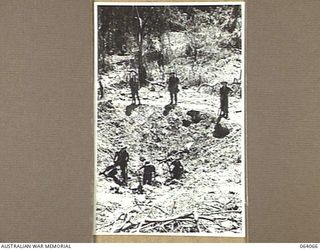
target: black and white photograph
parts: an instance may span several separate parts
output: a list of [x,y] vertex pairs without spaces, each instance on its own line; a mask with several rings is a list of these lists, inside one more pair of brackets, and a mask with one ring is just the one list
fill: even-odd
[[94,30],[95,138],[95,235],[124,234],[152,234],[245,237],[245,181],[245,96],[246,92],[244,59],[245,9],[244,2],[230,2],[158,3],[154,2],[106,3],[94,3]]

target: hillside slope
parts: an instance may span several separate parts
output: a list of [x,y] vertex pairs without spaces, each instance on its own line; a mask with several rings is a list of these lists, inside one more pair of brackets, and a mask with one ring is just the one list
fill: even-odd
[[[130,91],[125,81],[128,67],[126,63],[133,56],[110,56],[112,70],[101,77],[105,90],[105,98],[97,102],[97,167],[96,190],[96,234],[111,233],[190,233],[237,234],[242,232],[243,225],[244,193],[244,171],[242,151],[243,141],[243,107],[238,85],[234,86],[236,91],[229,99],[230,120],[222,119],[221,124],[231,131],[227,136],[219,139],[214,137],[214,126],[217,119],[220,103],[218,94],[219,82],[225,80],[232,82],[234,78],[239,78],[241,66],[241,59],[240,55],[226,51],[210,61],[203,57],[203,61],[192,65],[192,61],[179,56],[178,50],[172,44],[175,53],[170,64],[165,69],[174,69],[178,76],[182,80],[178,97],[178,105],[168,109],[169,97],[162,74],[155,64],[148,64],[148,73],[152,83],[140,89],[140,96],[142,105],[133,107],[131,103]],[[130,157],[128,168],[128,186],[120,186],[111,179],[98,174],[112,164],[114,155],[121,143],[125,144]],[[143,194],[136,192],[143,172],[139,169],[143,164],[144,159],[150,161],[156,168],[157,176],[153,185],[145,185]],[[160,161],[169,158],[180,157],[186,172],[181,180],[172,180],[166,162]],[[196,124],[187,113],[192,110],[199,111],[201,119]],[[175,43],[183,47],[183,35],[173,34]],[[200,86],[191,82],[201,76]],[[118,174],[120,180],[120,170]]]

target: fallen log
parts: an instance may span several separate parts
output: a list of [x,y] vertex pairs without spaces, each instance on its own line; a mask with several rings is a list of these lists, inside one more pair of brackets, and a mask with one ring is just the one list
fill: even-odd
[[155,223],[164,222],[171,221],[179,219],[187,218],[193,215],[193,213],[190,213],[182,215],[166,218],[158,219],[146,219],[145,222],[150,223]]

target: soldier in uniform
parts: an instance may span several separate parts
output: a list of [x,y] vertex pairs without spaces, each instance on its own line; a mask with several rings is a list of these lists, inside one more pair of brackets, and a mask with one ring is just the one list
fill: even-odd
[[129,80],[129,84],[131,92],[132,98],[132,104],[135,104],[136,106],[136,98],[138,101],[139,106],[141,104],[139,96],[139,83],[137,78],[137,74],[134,70],[130,70]]
[[158,52],[157,53],[157,61],[160,71],[163,71],[164,69],[164,56],[162,52],[160,51]]
[[184,174],[184,169],[182,164],[181,164],[180,160],[177,159],[175,160],[170,164],[174,167],[173,168],[170,172],[171,172],[171,175],[173,179],[181,179],[183,172]]
[[170,93],[170,101],[171,99],[170,105],[172,105],[174,101],[176,105],[177,103],[177,94],[179,91],[178,84],[179,86],[179,78],[175,76],[175,72],[171,72],[170,75],[168,82],[168,89]]
[[143,185],[147,184],[151,185],[152,183],[153,178],[155,174],[155,167],[152,165],[151,165],[149,161],[146,161],[144,165],[139,169],[143,169],[142,168],[144,169],[143,176]]
[[105,167],[107,168],[103,171],[99,173],[99,175],[103,175],[107,178],[109,178],[109,177],[113,179],[116,184],[120,185],[122,184],[118,178],[117,177],[117,172],[118,174],[117,167],[114,165],[110,165],[112,166]]
[[224,117],[224,118],[228,119],[228,96],[231,91],[232,93],[232,89],[227,86],[227,82],[221,82],[222,86],[220,89],[220,95],[221,111],[220,116]]
[[99,87],[100,99],[103,99],[104,95],[104,90],[101,80],[99,80]]
[[114,166],[120,166],[122,181],[123,184],[126,185],[127,185],[127,177],[128,179],[127,167],[129,159],[129,155],[127,151],[126,150],[127,147],[123,146],[120,146],[120,150],[119,151],[115,153],[114,160]]

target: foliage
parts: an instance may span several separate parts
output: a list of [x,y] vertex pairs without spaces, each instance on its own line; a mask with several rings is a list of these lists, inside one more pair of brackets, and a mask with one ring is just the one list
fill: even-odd
[[[241,5],[222,5],[220,6],[100,6],[98,9],[98,48],[100,57],[99,64],[103,61],[110,55],[116,54],[123,55],[127,53],[138,53],[139,66],[141,65],[143,54],[152,47],[152,42],[155,38],[161,43],[160,47],[154,49],[158,51],[168,51],[172,48],[164,48],[163,41],[165,36],[169,37],[169,32],[184,32],[188,41],[188,45],[185,52],[186,56],[193,57],[194,62],[198,61],[198,56],[205,50],[210,53],[213,47],[232,49],[241,49]],[[167,62],[170,56],[166,55]]]

